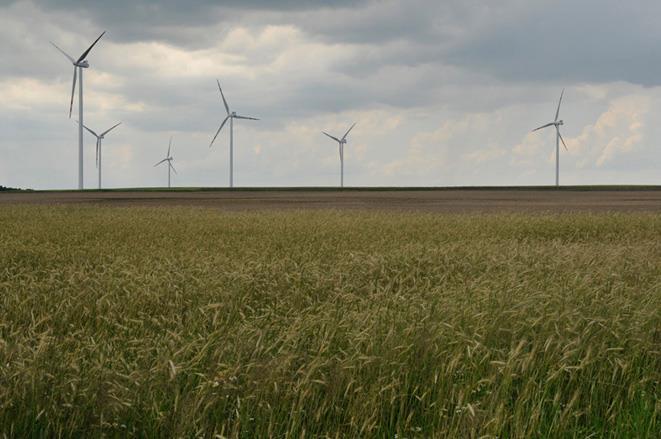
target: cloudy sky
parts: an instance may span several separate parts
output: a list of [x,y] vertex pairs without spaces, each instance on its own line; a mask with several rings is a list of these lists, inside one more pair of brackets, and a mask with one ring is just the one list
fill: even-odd
[[[170,136],[174,136],[175,186],[227,186],[229,132],[222,132],[211,150],[208,145],[225,114],[215,80],[220,79],[231,107],[238,112],[261,118],[260,122],[238,121],[235,125],[235,184],[239,186],[331,186],[339,183],[338,147],[320,133],[323,129],[340,136],[355,121],[345,153],[345,183],[357,186],[540,185],[554,183],[554,130],[531,133],[531,129],[552,121],[561,89],[566,88],[561,115],[568,151],[561,150],[561,182],[565,184],[661,184],[661,25],[661,1],[557,0],[306,0],[186,0],[65,0],[0,1],[0,185],[41,189],[77,187],[77,110],[67,119],[73,66],[49,44],[50,39],[77,58],[102,31],[108,31],[88,57],[91,67],[85,71],[85,123],[100,132],[121,121],[122,125],[109,135],[104,144],[104,182],[107,187],[163,186],[166,182],[166,169],[152,166],[165,155]],[[93,137],[85,135],[85,187],[96,186]]]

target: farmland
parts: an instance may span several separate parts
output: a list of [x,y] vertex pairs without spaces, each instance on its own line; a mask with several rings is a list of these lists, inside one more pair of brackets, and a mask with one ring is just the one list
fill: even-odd
[[114,190],[22,192],[0,194],[0,206],[7,204],[60,204],[138,207],[174,206],[205,207],[231,211],[294,210],[325,209],[451,213],[482,213],[505,212],[545,213],[552,212],[661,212],[661,186],[630,186],[592,187],[580,186],[557,189],[548,187],[482,188],[354,188],[339,190],[332,188],[245,188],[232,190],[199,188]]
[[658,437],[661,324],[661,218],[653,208],[634,211],[525,212],[453,213],[368,209],[330,209],[243,210],[122,202],[117,205],[9,203],[0,206],[0,430],[8,436],[136,435],[154,437],[191,436],[251,436],[510,437],[569,436]]

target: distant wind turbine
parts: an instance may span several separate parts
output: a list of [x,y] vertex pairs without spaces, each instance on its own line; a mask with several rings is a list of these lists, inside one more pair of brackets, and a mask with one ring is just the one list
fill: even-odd
[[341,139],[339,139],[325,132],[321,132],[325,135],[338,143],[341,169],[341,183],[340,187],[343,187],[344,163],[344,146],[347,142],[347,137],[356,124],[355,122],[344,135]]
[[564,147],[568,152],[568,150],[564,140],[561,135],[559,126],[565,125],[564,124],[563,120],[559,120],[559,116],[560,108],[562,100],[564,93],[564,89],[563,89],[560,97],[554,121],[539,127],[533,130],[533,132],[540,130],[547,127],[554,126],[556,130],[556,173],[555,184],[557,188],[559,185],[559,144],[561,140]]
[[154,165],[154,167],[158,166],[163,163],[167,162],[168,164],[168,188],[171,188],[171,171],[173,171],[176,175],[177,173],[175,169],[172,164],[173,158],[171,154],[172,142],[172,138],[170,138],[170,140],[167,154],[165,158]]
[[105,135],[121,124],[120,122],[100,134],[98,134],[86,126],[84,124],[83,126],[87,131],[96,137],[96,166],[98,170],[98,189],[102,189],[102,140],[104,139]]
[[210,143],[209,147],[211,147],[228,120],[230,121],[230,137],[229,160],[230,164],[229,181],[229,187],[232,189],[233,185],[233,123],[234,119],[255,120],[260,120],[256,118],[237,115],[235,111],[231,111],[225,98],[221,87],[219,82],[217,79],[218,88],[219,88],[223,103],[227,113],[226,117],[221,124],[218,130]]
[[69,118],[71,118],[74,97],[76,85],[76,78],[78,72],[79,88],[79,161],[78,166],[79,176],[78,187],[80,191],[84,188],[83,177],[83,125],[84,121],[83,116],[83,69],[88,68],[89,64],[86,58],[92,49],[105,33],[105,30],[92,44],[88,49],[84,51],[78,59],[75,59],[68,54],[52,42],[50,43],[67,58],[74,66]]

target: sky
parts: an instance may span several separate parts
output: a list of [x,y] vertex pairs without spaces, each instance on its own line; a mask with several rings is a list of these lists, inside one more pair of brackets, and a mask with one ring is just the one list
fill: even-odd
[[[229,185],[229,132],[226,127],[210,149],[209,143],[226,114],[215,82],[218,78],[233,111],[262,119],[234,123],[235,186],[334,186],[340,184],[338,146],[322,134],[322,130],[339,137],[356,121],[345,150],[345,185],[350,186],[467,186],[552,185],[555,177],[555,134],[552,127],[532,134],[531,130],[553,120],[560,92],[566,89],[561,110],[562,132],[568,148],[560,152],[561,184],[661,184],[661,26],[657,25],[661,3],[655,0],[552,0],[309,0],[154,1],[150,0],[70,0],[0,1],[0,185],[36,189],[76,189],[78,174],[77,97],[72,118],[67,118],[73,69],[71,63],[48,43],[52,41],[76,59],[103,30],[107,32],[87,58],[91,67],[84,72],[85,124],[98,132],[122,122],[103,142],[104,187],[161,187],[167,184],[167,168],[152,166],[166,156],[169,139],[173,137],[174,186],[221,187]],[[86,132],[84,154],[85,188],[96,188],[95,139]]]

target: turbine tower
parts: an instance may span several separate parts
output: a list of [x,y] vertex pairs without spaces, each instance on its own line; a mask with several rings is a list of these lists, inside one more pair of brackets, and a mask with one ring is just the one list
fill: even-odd
[[229,161],[229,187],[233,189],[233,137],[234,139],[233,130],[233,124],[234,119],[255,120],[260,120],[253,117],[242,116],[233,111],[231,111],[225,98],[222,89],[218,80],[217,79],[218,88],[219,88],[223,103],[227,113],[226,117],[221,124],[218,130],[210,143],[209,147],[211,147],[228,120],[230,121],[230,138]]
[[533,130],[533,132],[540,130],[547,127],[554,126],[556,130],[556,165],[555,186],[558,187],[559,185],[559,144],[561,140],[564,147],[568,152],[568,150],[564,140],[561,135],[559,126],[565,125],[564,124],[563,120],[559,120],[559,113],[562,100],[564,93],[564,88],[561,93],[561,94],[556,112],[554,121],[539,127]]
[[98,134],[83,124],[84,129],[96,137],[96,166],[98,170],[98,189],[102,189],[102,140],[104,139],[105,135],[121,124],[120,122],[100,134]]
[[83,175],[83,125],[84,121],[83,116],[83,69],[89,68],[89,64],[86,58],[92,49],[105,33],[105,30],[80,57],[76,60],[52,42],[50,43],[67,58],[72,63],[74,68],[73,75],[72,91],[71,96],[69,118],[71,118],[74,97],[76,84],[76,77],[78,73],[79,91],[79,104],[78,108],[79,112],[79,155],[78,172],[79,176],[78,183],[78,189],[81,190],[84,188]]
[[340,187],[342,188],[344,187],[343,183],[344,177],[343,178],[344,172],[344,146],[347,142],[347,137],[351,130],[355,127],[356,123],[354,123],[344,135],[341,139],[340,139],[322,131],[323,134],[335,141],[338,142],[340,162],[341,173],[341,181]]
[[173,158],[171,154],[172,141],[171,137],[170,140],[167,154],[165,158],[154,165],[154,167],[158,166],[163,163],[166,162],[168,163],[168,188],[171,188],[171,171],[173,171],[176,175],[177,173],[175,169],[172,164]]

